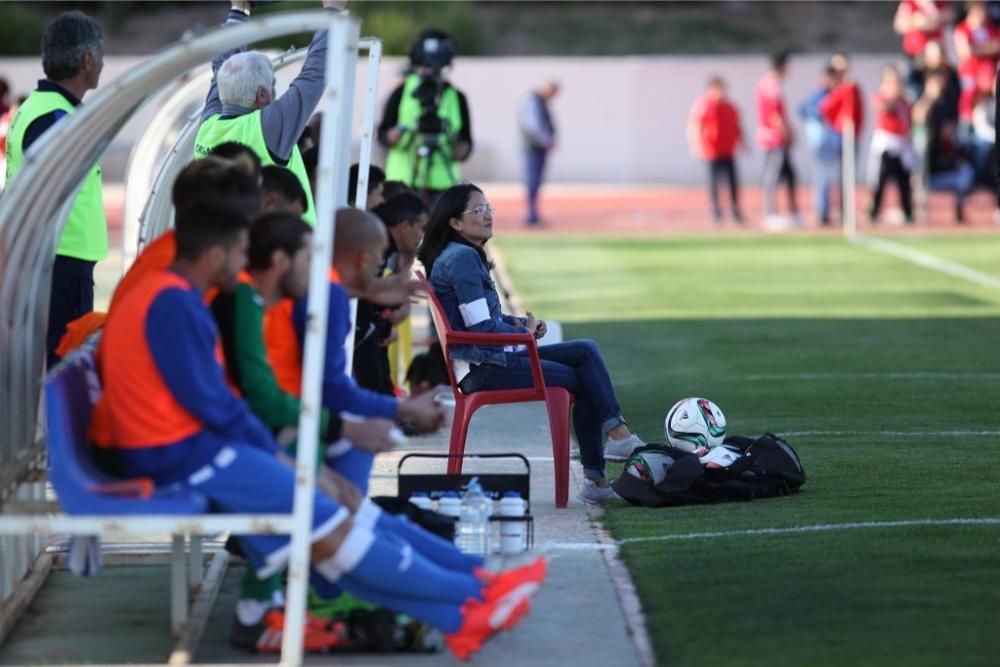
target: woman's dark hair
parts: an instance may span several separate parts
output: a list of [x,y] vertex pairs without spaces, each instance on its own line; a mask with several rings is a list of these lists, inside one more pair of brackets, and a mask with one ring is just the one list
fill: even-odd
[[450,226],[449,221],[453,218],[461,218],[463,213],[467,210],[470,197],[473,192],[484,193],[480,188],[472,184],[460,184],[447,189],[438,196],[430,212],[429,219],[422,244],[418,253],[418,257],[424,266],[429,277],[432,271],[434,261],[452,241],[474,248],[487,266],[492,267],[483,248],[467,241]]

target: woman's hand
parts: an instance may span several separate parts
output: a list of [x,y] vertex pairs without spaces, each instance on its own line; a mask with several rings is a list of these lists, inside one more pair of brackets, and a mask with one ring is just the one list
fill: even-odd
[[538,320],[533,334],[536,339],[541,339],[546,335],[547,331],[547,326],[545,320]]
[[534,334],[538,323],[531,312],[527,310],[526,314],[524,326],[528,329],[528,332]]

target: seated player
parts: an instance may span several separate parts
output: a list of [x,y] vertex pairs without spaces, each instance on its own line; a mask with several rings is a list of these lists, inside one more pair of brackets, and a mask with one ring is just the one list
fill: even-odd
[[[151,477],[156,485],[186,487],[208,496],[214,511],[225,513],[276,514],[292,512],[295,474],[270,433],[228,387],[217,355],[218,335],[202,295],[211,288],[232,291],[246,262],[248,221],[244,214],[229,205],[205,202],[178,211],[176,259],[168,270],[151,273],[130,291],[107,320],[98,365],[105,389],[100,401],[107,405],[113,450],[125,475]],[[544,560],[497,576],[482,572],[480,559],[425,541],[403,537],[408,527],[383,514],[351,510],[318,492],[314,497],[311,560],[314,574],[362,598],[409,615],[441,630],[451,651],[464,660],[500,630],[513,626],[529,610],[529,599],[544,577]],[[247,535],[237,538],[259,578],[264,578],[286,566],[289,548],[287,535]],[[262,651],[280,648],[283,613],[272,609],[260,619]],[[309,634],[316,628],[306,626],[312,648],[331,648],[337,640]]]

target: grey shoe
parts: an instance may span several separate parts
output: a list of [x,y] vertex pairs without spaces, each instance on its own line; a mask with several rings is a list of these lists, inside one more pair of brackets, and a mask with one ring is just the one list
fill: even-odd
[[616,440],[609,437],[606,442],[604,456],[606,460],[623,461],[628,459],[634,450],[646,444],[634,433],[622,440]]
[[585,478],[578,494],[578,498],[585,503],[590,504],[600,504],[609,500],[620,500],[621,498],[610,486],[606,487],[600,487],[591,479]]

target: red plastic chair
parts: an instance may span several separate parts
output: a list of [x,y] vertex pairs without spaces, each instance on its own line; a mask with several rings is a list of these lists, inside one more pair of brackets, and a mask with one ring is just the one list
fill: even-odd
[[[504,334],[486,334],[454,331],[437,297],[424,275],[417,271],[417,276],[427,293],[429,308],[443,352],[451,385],[456,403],[450,440],[448,474],[462,473],[464,450],[470,422],[475,411],[485,405],[540,401],[545,401],[550,426],[555,477],[555,506],[561,508],[566,507],[568,500],[570,413],[576,395],[563,388],[546,388],[535,340],[530,333]],[[531,388],[504,390],[486,390],[464,395],[458,388],[449,353],[450,344],[509,345],[525,344],[531,364],[534,383]]]

